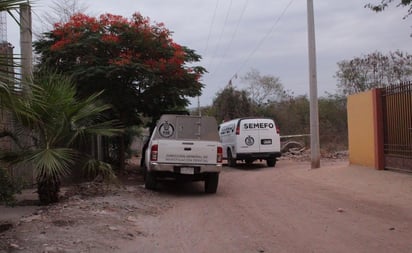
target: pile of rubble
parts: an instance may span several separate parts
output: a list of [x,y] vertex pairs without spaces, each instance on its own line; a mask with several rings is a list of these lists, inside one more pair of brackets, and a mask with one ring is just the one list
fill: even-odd
[[[281,159],[291,159],[299,161],[310,161],[311,159],[311,152],[310,148],[305,147],[304,143],[293,141],[288,141],[290,142],[282,143],[282,155]],[[321,150],[321,159],[322,159],[344,160],[348,159],[349,153],[347,150],[343,151],[333,151]]]

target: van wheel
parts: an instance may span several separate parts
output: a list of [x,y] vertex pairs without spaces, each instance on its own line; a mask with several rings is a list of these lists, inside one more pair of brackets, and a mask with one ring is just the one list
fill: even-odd
[[275,167],[276,163],[276,158],[274,159],[268,159],[266,160],[268,168],[269,167]]
[[228,156],[227,161],[228,159],[228,166],[231,167],[236,167],[236,159],[233,158],[232,155],[230,148],[227,152]]
[[210,173],[206,176],[205,181],[205,192],[208,193],[213,194],[211,193],[216,193],[219,179],[219,173]]
[[245,163],[249,165],[253,163],[255,161],[252,159],[247,159],[246,158]]
[[153,172],[150,172],[148,170],[145,174],[145,188],[151,190],[155,190],[156,188],[156,178]]

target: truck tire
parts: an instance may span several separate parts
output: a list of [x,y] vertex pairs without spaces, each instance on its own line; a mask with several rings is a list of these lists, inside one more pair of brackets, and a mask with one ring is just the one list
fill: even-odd
[[268,168],[269,167],[275,167],[276,163],[276,158],[272,158],[274,159],[268,159],[266,160]]
[[155,190],[156,188],[156,178],[153,172],[146,171],[145,176],[145,188],[151,190]]
[[230,149],[228,149],[227,154],[228,158],[227,159],[229,168],[230,167],[236,167],[236,159],[233,158],[232,154]]
[[219,179],[219,173],[210,173],[206,176],[205,181],[205,192],[211,194],[216,193]]
[[144,181],[146,180],[147,169],[145,165],[144,165],[142,166],[141,167],[142,173]]
[[254,159],[245,159],[245,163],[248,165],[252,164],[254,161]]

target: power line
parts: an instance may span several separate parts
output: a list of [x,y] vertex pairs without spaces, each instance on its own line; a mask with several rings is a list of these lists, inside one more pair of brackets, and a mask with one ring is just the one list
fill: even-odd
[[[208,50],[211,34],[214,24],[215,20],[217,11],[219,4],[219,0],[216,0],[216,3],[214,11],[212,18],[211,24],[210,25],[208,34],[205,48],[204,52],[205,56]],[[197,97],[198,115],[201,116],[200,103],[200,96],[197,96]]]
[[212,60],[216,58],[218,49],[219,49],[219,45],[221,41],[226,28],[227,22],[230,15],[232,5],[233,1],[234,0],[231,0],[227,10],[226,15],[222,29],[219,37],[218,42],[216,45],[216,47],[214,53],[212,57]]
[[229,42],[225,48],[223,52],[223,54],[218,64],[216,64],[216,69],[220,70],[220,64],[221,66],[222,59],[224,59],[227,54],[227,53],[229,50],[229,49],[233,43],[234,39],[235,38],[239,27],[242,20],[247,7],[249,2],[249,0],[246,0],[246,1],[243,6],[241,13],[239,17],[234,31],[232,34],[231,38]]
[[250,59],[262,45],[264,41],[268,38],[275,28],[280,21],[286,13],[289,8],[292,4],[294,0],[291,0],[286,6],[281,13],[275,20],[274,24],[272,25],[270,29],[262,38],[254,49],[249,55],[243,62],[240,67],[239,67],[235,73],[238,73],[246,64]]
[[208,50],[209,43],[211,35],[211,32],[214,25],[215,20],[218,7],[219,3],[219,0],[216,0],[216,3],[212,19],[209,29],[209,33],[208,34],[206,43],[205,50],[204,54],[206,54]]

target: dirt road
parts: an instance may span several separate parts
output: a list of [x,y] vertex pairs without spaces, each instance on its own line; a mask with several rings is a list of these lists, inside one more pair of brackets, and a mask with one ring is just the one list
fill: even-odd
[[11,252],[168,252],[412,252],[412,175],[386,171],[380,171],[354,166],[347,166],[347,161],[323,162],[320,169],[310,170],[308,162],[280,160],[274,169],[255,164],[250,168],[242,167],[235,169],[225,167],[220,179],[217,195],[204,195],[202,183],[185,184],[182,188],[171,182],[164,182],[158,192],[148,192],[132,180],[128,186],[104,197],[85,198],[73,197],[55,207],[26,218],[11,230],[1,234],[0,240],[7,241]]

